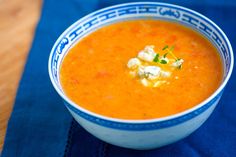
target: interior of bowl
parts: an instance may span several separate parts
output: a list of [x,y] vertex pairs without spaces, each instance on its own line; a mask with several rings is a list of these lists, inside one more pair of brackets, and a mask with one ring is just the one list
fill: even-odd
[[61,62],[62,62],[64,57],[70,49],[72,47],[81,39],[97,29],[109,24],[121,21],[129,20],[142,19],[151,19],[164,20],[176,22],[191,28],[195,30],[203,35],[217,48],[222,60],[224,72],[221,87],[219,87],[218,92],[220,92],[220,88],[222,90],[228,80],[231,73],[232,72],[233,60],[232,48],[227,38],[220,28],[208,19],[198,13],[182,7],[169,4],[161,3],[142,2],[138,3],[130,3],[118,5],[106,8],[95,12],[88,15],[81,19],[76,22],[65,31],[58,39],[52,49],[51,54],[49,60],[49,74],[53,84],[59,94],[65,99],[70,100],[64,94],[60,84],[60,74],[59,76]]

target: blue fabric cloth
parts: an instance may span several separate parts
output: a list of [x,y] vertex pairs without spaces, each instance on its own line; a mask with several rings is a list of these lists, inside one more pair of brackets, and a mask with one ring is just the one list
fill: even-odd
[[[59,35],[71,24],[81,17],[95,10],[112,5],[131,1],[125,0],[108,1],[102,0],[90,0],[86,1],[80,0],[44,0],[41,17],[35,32],[35,36],[18,90],[14,107],[8,126],[2,157],[60,157],[64,156],[71,157],[75,157],[79,156],[88,157],[96,156],[101,157],[154,157],[158,156],[173,157],[173,156],[196,157],[204,156],[209,157],[231,157],[236,156],[236,117],[235,113],[236,109],[236,71],[234,70],[232,77],[226,88],[222,98],[219,104],[212,115],[202,127],[188,137],[174,144],[158,149],[146,151],[138,151],[121,148],[107,144],[97,139],[88,133],[75,122],[69,114],[56,92],[53,88],[49,80],[47,68],[48,57],[53,44]],[[207,16],[217,23],[225,32],[228,36],[234,49],[236,45],[236,22],[235,18],[236,14],[236,2],[233,0],[203,0],[199,1],[185,0],[180,1],[176,0],[169,0],[168,2],[188,7],[197,11]]]

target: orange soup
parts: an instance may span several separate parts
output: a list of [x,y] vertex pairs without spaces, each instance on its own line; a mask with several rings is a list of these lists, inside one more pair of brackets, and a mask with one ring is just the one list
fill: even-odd
[[[97,30],[81,40],[71,49],[65,57],[61,66],[60,77],[63,90],[68,97],[78,105],[90,111],[106,116],[115,118],[136,120],[158,118],[175,114],[193,107],[201,102],[211,95],[218,87],[222,79],[223,70],[221,60],[216,48],[206,39],[201,35],[194,31],[186,27],[176,23],[156,20],[135,20],[131,21],[120,22],[103,27]],[[140,81],[140,77],[134,77],[130,75],[130,70],[127,66],[128,61],[132,58],[136,57],[139,52],[144,49],[148,45],[153,45],[156,52],[164,53],[163,50],[168,45],[174,46],[174,55],[184,60],[181,68],[174,69],[164,83],[156,87],[143,85]],[[167,67],[164,62],[160,67]],[[167,55],[171,58],[171,54]]]

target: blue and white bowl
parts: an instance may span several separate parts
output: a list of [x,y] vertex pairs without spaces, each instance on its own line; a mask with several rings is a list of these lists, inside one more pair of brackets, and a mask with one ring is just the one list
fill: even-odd
[[[129,3],[113,6],[96,11],[80,19],[72,25],[58,38],[51,51],[48,65],[50,78],[55,89],[64,101],[66,106],[76,121],[90,133],[98,138],[111,144],[123,147],[135,149],[150,149],[160,147],[177,141],[189,135],[203,124],[213,111],[221,97],[223,90],[231,75],[233,67],[233,51],[231,45],[223,31],[214,23],[203,15],[191,10],[180,6],[163,3],[147,2],[141,2],[137,3]],[[61,86],[59,76],[60,66],[64,57],[73,46],[80,40],[92,32],[106,25],[120,21],[138,19],[151,18],[158,20],[158,19],[176,22],[191,28],[197,31],[203,35],[217,48],[223,62],[224,67],[223,80],[219,88],[210,96],[206,100],[192,108],[177,114],[161,118],[146,120],[128,120],[112,118],[97,114],[87,110],[77,105],[66,96]]]

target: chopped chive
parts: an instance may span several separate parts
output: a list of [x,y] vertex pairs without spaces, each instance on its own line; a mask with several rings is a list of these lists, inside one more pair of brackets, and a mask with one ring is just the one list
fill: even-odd
[[174,46],[172,46],[168,49],[171,51],[175,50],[174,49]]
[[168,48],[170,46],[167,45],[165,46],[164,46],[162,50],[164,50]]
[[156,55],[153,60],[155,62],[159,62],[159,54],[156,54]]
[[173,53],[174,47],[172,46],[169,50],[168,48],[168,52],[176,61],[177,59],[177,58]]
[[[174,46],[170,46],[166,45],[167,46],[164,46],[162,50],[164,50],[162,51],[166,50],[166,54],[165,52],[164,55],[161,56],[164,58],[160,59],[159,60],[160,54],[157,53],[154,58],[153,61],[154,62],[162,64],[168,64],[168,60],[167,55],[171,55],[175,60],[175,62],[177,62],[181,60],[181,58],[177,58],[174,54],[173,52],[174,50]],[[182,68],[182,64],[180,65],[177,67],[175,68],[180,69]]]
[[163,64],[167,64],[167,61],[165,60],[161,60],[160,63]]
[[168,54],[168,52],[164,54],[163,56],[165,59]]

